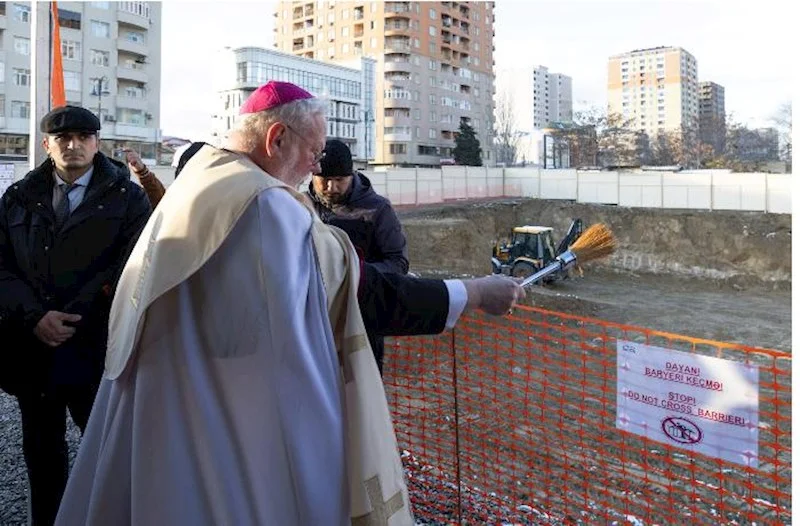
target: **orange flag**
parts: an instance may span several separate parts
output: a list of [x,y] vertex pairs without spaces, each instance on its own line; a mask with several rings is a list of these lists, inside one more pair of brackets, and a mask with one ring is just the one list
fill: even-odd
[[51,107],[54,108],[66,105],[66,101],[63,69],[59,19],[58,14],[57,1],[52,1],[51,5],[53,28],[53,44],[52,54],[53,58],[51,72]]

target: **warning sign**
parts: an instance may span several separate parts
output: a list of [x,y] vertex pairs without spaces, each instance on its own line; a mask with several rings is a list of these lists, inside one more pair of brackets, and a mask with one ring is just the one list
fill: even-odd
[[704,356],[626,341],[617,341],[617,428],[655,440],[725,460],[753,467],[758,465],[758,369],[756,365]]
[[13,164],[9,163],[0,163],[0,196],[2,196],[15,180],[15,169]]

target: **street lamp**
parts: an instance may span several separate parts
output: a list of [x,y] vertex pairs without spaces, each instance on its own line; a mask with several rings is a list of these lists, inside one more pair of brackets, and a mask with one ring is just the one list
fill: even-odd
[[369,155],[369,141],[368,136],[369,122],[374,122],[374,115],[370,109],[363,110],[364,118],[364,150],[365,158],[364,156],[365,165],[369,164],[368,163]]
[[105,76],[92,78],[90,79],[93,83],[92,94],[98,96],[98,119],[102,121],[102,95],[111,93],[106,89],[104,89],[103,85],[108,83],[108,78],[104,75]]

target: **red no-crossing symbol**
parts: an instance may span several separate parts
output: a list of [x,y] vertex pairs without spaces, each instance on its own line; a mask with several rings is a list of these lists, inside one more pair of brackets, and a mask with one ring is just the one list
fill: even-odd
[[693,422],[685,418],[677,417],[668,417],[663,420],[661,426],[664,433],[673,441],[683,444],[692,444],[699,443],[702,439],[703,434],[700,428]]

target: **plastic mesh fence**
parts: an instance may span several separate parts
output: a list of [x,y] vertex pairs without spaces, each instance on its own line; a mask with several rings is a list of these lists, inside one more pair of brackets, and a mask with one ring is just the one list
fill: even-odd
[[[705,524],[791,524],[791,357],[788,353],[687,337],[523,306],[504,319],[465,314],[455,330],[435,337],[396,338],[387,342],[385,384],[408,477],[413,509],[420,524]],[[758,369],[758,467],[750,467],[645,438],[617,428],[617,339],[757,365]]]

